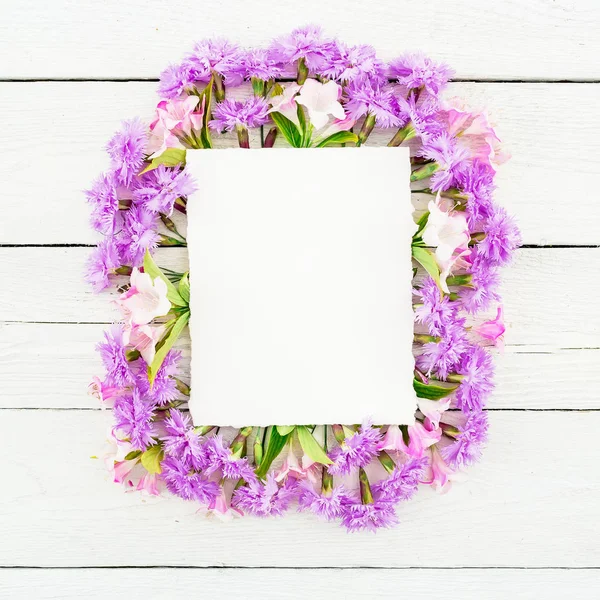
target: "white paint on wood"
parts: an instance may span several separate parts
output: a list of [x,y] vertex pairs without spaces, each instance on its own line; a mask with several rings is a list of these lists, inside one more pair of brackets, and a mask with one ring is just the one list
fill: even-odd
[[[136,116],[150,118],[156,100],[155,83],[73,82],[55,83],[0,83],[0,176],[3,182],[3,218],[0,222],[0,243],[23,244],[95,243],[99,238],[88,226],[89,211],[82,193],[108,164],[103,147],[122,120]],[[519,222],[525,244],[600,244],[600,207],[596,183],[600,175],[600,122],[596,117],[600,94],[600,84],[473,84],[457,83],[450,86],[448,95],[464,97],[478,107],[488,105],[501,137],[513,158],[499,169],[497,199],[509,208]],[[387,144],[391,133],[374,131],[369,144]],[[235,145],[234,135],[230,134],[218,142],[224,147]],[[34,161],[30,141],[39,139],[43,131],[43,144],[36,145]],[[246,182],[231,182],[243,195]],[[253,131],[252,147],[258,147],[257,131]],[[245,95],[247,90],[235,89],[235,93]],[[276,185],[276,173],[268,185]]]
[[336,524],[319,522],[313,516],[293,513],[279,520],[247,517],[225,524],[195,513],[197,505],[173,498],[153,499],[126,492],[110,482],[101,460],[102,446],[110,420],[108,412],[87,411],[3,410],[2,448],[4,485],[1,498],[0,525],[4,540],[0,547],[0,565],[25,566],[133,566],[152,565],[325,567],[329,566],[446,567],[485,566],[526,567],[590,567],[599,565],[600,555],[597,509],[600,498],[600,472],[597,468],[597,432],[600,425],[600,412],[495,412],[490,414],[490,441],[483,461],[469,470],[470,479],[441,496],[426,488],[399,509],[401,523],[396,529],[350,536]]
[[600,575],[597,570],[526,569],[386,569],[245,569],[182,569],[168,568],[146,569],[132,568],[128,569],[24,569],[3,571],[0,575],[0,595],[11,600],[79,600],[83,597],[87,600],[131,600],[135,598],[154,600],[189,597],[193,590],[200,590],[202,599],[219,600],[238,598],[259,597],[263,600],[296,600],[301,597],[317,600],[329,600],[334,597],[340,600],[361,599],[396,600],[400,595],[411,600],[430,600],[433,590],[444,590],[462,600],[530,600],[537,597],[546,600],[561,600],[566,597],[573,597],[579,600],[597,600],[600,583]]
[[[597,309],[598,279],[589,276],[600,269],[600,248],[544,249],[519,249],[513,265],[503,271],[502,292],[508,326],[506,340],[509,345],[543,346],[547,350],[557,348],[600,348],[600,314]],[[0,295],[0,321],[53,322],[111,322],[119,318],[118,311],[110,304],[111,296],[107,291],[96,296],[81,278],[89,248],[0,248],[0,278],[8,292]],[[155,253],[158,265],[181,271],[186,269],[186,249],[164,248]],[[27,273],[27,289],[23,288],[25,273]]]
[[25,0],[5,5],[0,23],[0,55],[7,57],[0,70],[0,77],[107,78],[155,78],[167,63],[176,61],[200,39],[220,35],[247,45],[267,44],[272,37],[308,23],[319,23],[331,37],[336,35],[348,43],[366,43],[374,45],[382,58],[391,58],[409,50],[423,50],[436,59],[448,61],[456,70],[459,78],[514,79],[541,78],[558,79],[599,78],[600,72],[597,57],[600,52],[600,39],[597,34],[600,8],[596,0],[528,0],[463,0],[459,1],[429,0],[426,11],[420,2],[386,0],[373,3],[356,0],[305,0],[300,4],[292,0],[281,0],[275,5],[255,2],[250,5],[244,0],[231,0],[227,3],[205,0],[201,5],[187,0],[171,0],[167,11],[163,2],[109,0],[99,3],[84,2]]
[[[97,401],[86,394],[87,387],[93,376],[102,374],[103,370],[100,359],[94,348],[101,339],[107,325],[15,323],[2,323],[0,327],[0,378],[2,389],[0,396],[0,408],[72,408],[99,409]],[[600,396],[597,392],[600,387],[600,350],[554,349],[537,346],[507,346],[503,354],[495,354],[497,387],[487,406],[492,409],[600,409]],[[185,333],[177,348],[184,353],[181,364],[184,380],[189,374],[189,338]]]

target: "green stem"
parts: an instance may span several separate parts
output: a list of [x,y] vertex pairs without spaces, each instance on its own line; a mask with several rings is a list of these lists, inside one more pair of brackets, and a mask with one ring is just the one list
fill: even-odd
[[373,130],[376,122],[376,118],[374,114],[368,113],[358,134],[358,139],[355,146],[360,147],[366,141]]
[[297,82],[300,86],[304,84],[308,76],[309,71],[304,58],[300,58],[298,62],[298,67]]
[[382,450],[379,455],[378,458],[381,464],[384,468],[388,474],[392,473],[395,469],[396,466],[393,460],[388,453],[384,450]]
[[176,383],[176,387],[177,389],[181,394],[189,397],[191,391],[190,386],[177,377],[173,377]]
[[366,472],[363,467],[359,467],[359,472],[360,492],[362,504],[373,504],[374,501],[369,481]]
[[263,148],[271,148],[273,147],[278,134],[278,130],[277,127],[271,127],[264,141]]
[[[264,453],[263,439],[260,434],[260,426],[257,430],[256,436],[254,442],[253,450],[254,454],[254,462],[256,468],[260,467]],[[265,430],[266,433],[266,427]]]
[[412,172],[410,179],[411,182],[418,181],[425,179],[429,177],[435,173],[440,167],[439,163],[434,162],[425,165],[419,168]]
[[127,276],[131,275],[132,271],[132,267],[126,265],[122,265],[114,270],[114,273],[118,275],[122,275]]
[[465,376],[460,374],[452,373],[447,376],[446,381],[454,383],[461,383],[464,379]]
[[463,274],[465,275],[460,275],[447,277],[446,282],[448,286],[466,286],[471,284],[472,278],[472,274]]
[[345,438],[345,434],[343,428],[343,426],[338,424],[334,424],[333,426],[332,424],[332,430],[335,438],[338,443],[338,444],[342,444],[344,442]]
[[406,126],[398,130],[388,144],[388,147],[397,147],[401,145],[404,141],[407,141],[416,136],[416,132],[411,122],[409,122]]
[[413,339],[414,342],[421,343],[423,344],[432,342],[437,343],[441,342],[441,337],[423,334],[414,334]]
[[238,143],[240,148],[249,149],[250,147],[249,138],[249,134],[248,129],[244,126],[240,125],[236,125],[236,131],[238,139]]
[[159,241],[160,245],[167,246],[182,246],[184,247],[188,245],[185,241],[179,240],[172,237],[161,234],[159,234]]
[[254,427],[248,426],[241,429],[237,436],[235,437],[230,446],[233,458],[240,458],[243,454],[247,438],[251,433]]
[[221,74],[215,72],[213,73],[215,96],[217,102],[222,102],[225,98],[225,87],[223,82],[223,78]]
[[194,432],[201,436],[204,436],[215,428],[215,426],[210,426],[204,425],[206,426],[200,426],[194,427]]
[[179,233],[175,224],[166,214],[161,213],[160,216],[161,220],[167,229],[179,237],[182,241],[186,241],[185,237]]

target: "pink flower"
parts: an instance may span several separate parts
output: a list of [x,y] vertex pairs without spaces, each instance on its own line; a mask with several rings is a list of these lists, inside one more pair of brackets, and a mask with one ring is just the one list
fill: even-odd
[[288,453],[281,468],[275,477],[275,481],[278,483],[290,477],[298,480],[307,478],[307,470],[300,466],[298,459],[294,453],[291,442],[288,446]]
[[231,506],[227,496],[230,496],[232,490],[226,491],[225,486],[234,482],[227,481],[221,486],[219,495],[211,502],[209,506],[201,510],[207,514],[214,516],[221,521],[228,522],[232,520],[236,517],[243,516],[243,512],[234,507]]
[[495,319],[486,321],[475,328],[476,333],[483,338],[490,341],[495,345],[502,346],[503,344],[503,336],[506,329],[503,320],[503,308],[500,304],[497,309],[497,314]]
[[338,120],[345,120],[346,116],[345,112],[339,100],[341,96],[341,87],[333,81],[329,81],[323,84],[314,79],[308,79],[302,87],[301,92],[296,101],[307,108],[310,121],[316,129],[320,129],[328,123],[330,114]]
[[191,95],[183,98],[176,98],[169,100],[163,100],[157,106],[157,120],[151,125],[151,129],[157,122],[161,122],[167,130],[176,135],[190,135],[191,130],[201,130],[204,111],[203,104],[196,113],[195,109],[198,104],[199,100],[198,96]]
[[493,168],[505,162],[510,158],[510,154],[501,149],[501,142],[489,120],[486,112],[471,112],[467,110],[457,101],[452,101],[445,114],[449,134],[457,137],[459,144],[469,150],[472,157],[479,159]]
[[436,446],[432,446],[430,451],[430,465],[427,473],[422,483],[429,484],[433,486],[439,493],[445,493],[450,490],[453,480],[458,482],[466,480],[466,475],[461,472],[453,470],[443,459]]
[[139,351],[145,362],[149,365],[153,362],[156,351],[156,345],[161,338],[165,331],[165,326],[161,326],[153,327],[149,325],[141,325],[132,327],[129,336],[129,344],[135,349]]
[[441,416],[450,406],[451,402],[450,398],[446,397],[445,399],[435,400],[430,400],[422,398],[417,398],[417,404],[419,409],[429,422],[434,429],[438,428]]
[[441,429],[431,423],[428,424],[430,428],[426,427],[417,420],[413,425],[408,427],[409,445],[405,444],[401,431],[398,425],[390,425],[385,435],[383,440],[378,447],[379,450],[388,450],[398,452],[402,452],[414,458],[420,458],[424,456],[426,449],[436,443],[441,439],[442,433]]
[[148,157],[151,159],[158,157],[164,153],[168,148],[176,148],[183,149],[184,147],[178,137],[174,134],[160,121],[156,121],[150,128],[151,132],[147,147],[147,151],[152,154]]
[[319,139],[314,142],[318,144],[318,141],[323,140],[338,132],[343,131],[347,131],[351,129],[355,124],[355,120],[349,117],[342,120],[336,120],[324,130],[319,134]]
[[171,310],[171,304],[167,297],[167,285],[159,276],[153,280],[149,274],[140,272],[137,268],[134,268],[130,278],[131,285],[130,289],[121,295],[117,302],[121,309],[127,322],[133,325],[143,325],[147,324],[157,317],[166,315]]
[[140,491],[149,495],[154,495],[156,496],[161,495],[157,485],[158,479],[156,473],[152,473],[146,472],[141,478],[138,483],[136,490]]
[[301,88],[298,84],[290,84],[284,88],[282,94],[272,97],[270,101],[271,108],[267,113],[278,112],[299,126],[299,122],[297,112],[296,95]]
[[125,480],[136,465],[137,465],[139,461],[139,457],[128,460],[118,461],[114,461],[114,466],[112,470],[113,474],[113,481],[116,483],[127,483],[131,484],[131,482]]
[[114,398],[123,394],[123,388],[108,386],[96,376],[92,380],[88,387],[88,394],[100,401],[106,406],[112,408],[114,405]]

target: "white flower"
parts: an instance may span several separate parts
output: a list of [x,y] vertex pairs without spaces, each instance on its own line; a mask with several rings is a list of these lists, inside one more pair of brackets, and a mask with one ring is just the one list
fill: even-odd
[[299,126],[299,122],[297,114],[297,107],[295,97],[298,92],[302,87],[297,84],[290,84],[284,88],[282,94],[272,97],[270,103],[272,108],[267,112],[278,112],[282,114],[287,118]]
[[325,84],[321,83],[314,79],[308,79],[304,84],[300,94],[296,99],[297,103],[301,104],[307,108],[310,121],[317,130],[326,125],[329,120],[329,114],[340,120],[344,120],[346,116],[343,108],[338,100],[341,94],[341,87],[333,81],[329,81]]
[[161,326],[153,327],[149,325],[134,326],[129,337],[129,344],[135,349],[139,351],[141,356],[148,365],[152,365],[156,352],[156,345],[165,331],[165,326]]
[[447,212],[440,208],[440,198],[439,193],[436,202],[430,201],[428,207],[430,215],[422,234],[423,242],[428,246],[435,247],[435,255],[436,261],[441,270],[441,281],[443,290],[448,293],[446,280],[457,261],[467,252],[470,236],[466,219],[464,214]]
[[130,289],[121,295],[117,302],[124,313],[125,319],[129,325],[145,325],[151,322],[154,318],[166,315],[171,310],[171,304],[167,297],[167,287],[165,282],[158,277],[152,280],[149,274],[140,272],[137,268],[134,268],[130,278],[131,285]]

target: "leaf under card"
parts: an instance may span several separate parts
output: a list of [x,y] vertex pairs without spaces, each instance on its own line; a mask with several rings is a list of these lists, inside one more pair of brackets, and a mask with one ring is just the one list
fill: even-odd
[[161,155],[152,159],[150,163],[140,174],[142,174],[156,169],[161,165],[168,167],[173,167],[181,164],[185,164],[186,156],[186,150],[177,148],[167,148]]
[[434,280],[440,288],[440,271],[434,256],[428,248],[413,245],[411,249],[413,258],[420,264],[421,264]]
[[418,397],[433,400],[438,400],[449,395],[458,388],[458,384],[445,385],[429,384],[425,384],[414,378],[413,385],[415,392]]
[[296,429],[299,441],[305,454],[312,460],[315,462],[326,465],[333,464],[333,462],[327,455],[322,447],[318,443],[310,431],[304,426],[297,426]]
[[269,114],[288,143],[293,147],[297,148],[302,147],[302,134],[295,123],[294,123],[282,114],[278,112],[274,112]]
[[329,145],[335,144],[356,143],[358,139],[357,135],[349,131],[340,131],[335,133],[323,140],[317,144],[317,148],[325,147]]

